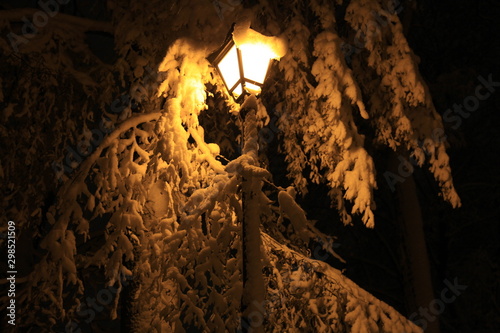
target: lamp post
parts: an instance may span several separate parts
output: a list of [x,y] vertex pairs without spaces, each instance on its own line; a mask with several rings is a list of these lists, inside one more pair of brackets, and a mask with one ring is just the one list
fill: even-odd
[[265,287],[262,275],[262,266],[260,248],[261,241],[260,234],[260,202],[257,194],[261,191],[263,178],[267,171],[259,168],[257,136],[259,131],[256,112],[258,107],[257,97],[260,93],[273,59],[278,59],[285,54],[286,46],[282,40],[276,37],[267,37],[251,29],[249,24],[233,25],[222,46],[208,58],[222,78],[229,93],[245,112],[240,112],[243,122],[242,130],[243,143],[242,156],[247,157],[242,160],[240,174],[242,178],[242,249],[243,265],[242,269],[243,291],[241,306],[241,327],[243,332],[263,332]]

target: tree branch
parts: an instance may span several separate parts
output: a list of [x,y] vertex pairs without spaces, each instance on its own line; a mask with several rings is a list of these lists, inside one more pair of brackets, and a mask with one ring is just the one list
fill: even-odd
[[[57,12],[54,13],[52,18],[51,13],[47,13],[44,11],[31,8],[23,8],[19,9],[13,9],[0,11],[0,20],[4,20],[14,22],[21,22],[24,17],[31,18],[30,22],[33,22],[32,18],[35,13],[41,13],[48,17],[48,22],[72,27],[77,28],[83,32],[92,31],[99,31],[114,34],[114,28],[110,22],[92,20],[90,19],[78,17]],[[35,26],[38,28],[44,28],[42,27]]]
[[77,186],[85,180],[92,166],[100,156],[103,150],[107,148],[123,133],[129,129],[143,123],[156,120],[162,115],[161,111],[156,113],[140,114],[130,118],[121,123],[114,131],[109,134],[89,157],[83,162],[81,164],[73,177],[61,187],[58,193],[58,197],[63,198],[67,201],[67,198],[74,199],[70,194],[75,183]]

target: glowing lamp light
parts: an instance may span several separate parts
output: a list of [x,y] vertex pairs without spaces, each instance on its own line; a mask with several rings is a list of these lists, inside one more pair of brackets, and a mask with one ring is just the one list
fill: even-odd
[[210,62],[214,65],[220,74],[229,93],[233,96],[236,101],[240,101],[247,94],[259,94],[266,78],[268,70],[273,59],[279,59],[281,55],[276,50],[274,37],[268,37],[260,34],[249,28],[246,31],[236,36],[236,30],[230,32],[221,48],[212,54],[209,58]]

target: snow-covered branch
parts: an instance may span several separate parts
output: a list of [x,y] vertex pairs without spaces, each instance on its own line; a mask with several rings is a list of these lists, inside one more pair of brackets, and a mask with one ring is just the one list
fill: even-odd
[[294,327],[298,327],[306,321],[310,323],[315,323],[315,331],[322,332],[332,331],[337,332],[399,332],[418,333],[423,332],[420,328],[400,314],[392,307],[372,295],[344,276],[341,272],[322,261],[311,259],[281,244],[267,234],[262,232],[263,244],[269,254],[270,263],[277,261],[282,269],[276,269],[267,277],[270,281],[269,285],[275,285],[276,289],[270,288],[269,293],[271,297],[266,300],[266,307],[272,309],[269,320],[277,327],[282,323]]
[[191,128],[190,127],[189,132],[191,136],[195,141],[199,149],[203,152],[204,156],[204,157],[210,165],[214,170],[215,172],[220,173],[225,173],[224,168],[224,166],[218,161],[214,158],[210,149],[195,128]]
[[[109,147],[120,135],[129,129],[143,123],[158,119],[163,114],[158,112],[157,113],[141,114],[126,120],[117,127],[113,132],[109,134],[90,156],[81,164],[79,169],[72,182],[67,183],[67,186],[63,187],[61,193],[66,194],[69,190],[73,183],[77,183],[82,182],[86,178],[91,167],[96,161],[99,157],[104,149]],[[67,197],[64,194],[62,197],[63,198]]]

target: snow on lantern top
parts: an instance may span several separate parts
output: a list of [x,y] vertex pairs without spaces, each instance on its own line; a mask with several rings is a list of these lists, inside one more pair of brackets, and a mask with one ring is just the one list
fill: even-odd
[[250,22],[243,22],[245,23],[235,24],[230,32],[221,48],[212,54],[209,58],[211,62],[217,69],[222,77],[227,88],[236,101],[240,101],[245,94],[251,93],[256,94],[260,93],[272,60],[274,59],[279,60],[286,52],[287,45],[280,37],[265,36],[250,28]]

